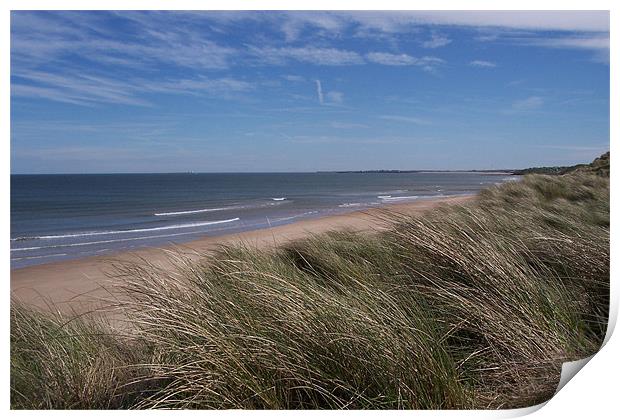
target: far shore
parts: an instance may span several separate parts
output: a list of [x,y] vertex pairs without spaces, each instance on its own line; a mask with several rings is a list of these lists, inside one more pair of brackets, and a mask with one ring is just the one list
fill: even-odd
[[221,245],[243,244],[260,248],[270,247],[315,234],[345,228],[357,231],[370,231],[385,228],[377,215],[386,210],[407,214],[419,214],[439,206],[461,204],[474,199],[476,195],[444,197],[403,204],[393,204],[372,209],[313,219],[304,220],[289,224],[270,228],[212,237],[208,236],[194,241],[162,247],[147,247],[128,252],[122,252],[105,256],[95,256],[71,260],[48,263],[11,270],[11,294],[13,298],[27,305],[33,305],[45,310],[56,309],[63,312],[102,309],[104,300],[110,297],[108,290],[109,274],[113,271],[115,263],[145,260],[164,269],[171,268],[170,253],[180,253],[191,261],[207,256]]

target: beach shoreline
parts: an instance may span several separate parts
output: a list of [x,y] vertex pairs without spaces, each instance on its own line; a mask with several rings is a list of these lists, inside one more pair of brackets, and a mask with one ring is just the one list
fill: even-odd
[[146,261],[164,269],[173,267],[170,258],[171,254],[182,255],[190,260],[196,260],[206,256],[222,245],[243,244],[259,248],[275,246],[311,235],[338,229],[350,229],[358,231],[371,231],[383,228],[380,218],[376,217],[383,212],[388,211],[410,214],[421,214],[438,206],[461,204],[474,199],[476,194],[435,198],[407,203],[393,204],[341,214],[297,221],[289,224],[219,236],[209,236],[183,243],[176,243],[160,247],[145,247],[130,251],[125,251],[103,256],[91,256],[30,266],[11,270],[11,297],[21,303],[34,306],[44,310],[56,309],[62,312],[79,312],[101,308],[103,300],[110,297],[108,285],[115,263]]

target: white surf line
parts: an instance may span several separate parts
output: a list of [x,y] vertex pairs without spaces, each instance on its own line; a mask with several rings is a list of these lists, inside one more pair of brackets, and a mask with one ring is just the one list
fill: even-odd
[[318,209],[317,211],[312,211],[306,212],[299,214],[291,216],[274,219],[272,219],[272,221],[277,223],[278,222],[289,220],[306,216],[313,214],[317,214],[319,213]]
[[[41,239],[57,239],[77,237],[106,235],[115,234],[121,234],[139,232],[159,231],[162,230],[179,229],[204,226],[228,223],[240,220],[238,217],[231,219],[206,222],[192,223],[176,225],[165,226],[153,228],[146,228],[127,230],[106,231],[94,232],[87,232],[76,234],[54,235],[50,235],[27,238],[32,240]],[[12,238],[11,241],[15,241],[24,238]]]
[[213,230],[203,230],[170,234],[160,235],[144,236],[133,238],[127,238],[107,240],[99,241],[83,242],[71,244],[62,244],[45,246],[35,247],[14,248],[9,251],[23,251],[43,249],[57,248],[66,247],[72,247],[90,245],[131,241],[134,241],[144,239],[151,239],[169,237],[194,234],[199,233],[205,233],[215,231],[220,229],[215,229]]
[[414,200],[419,198],[419,196],[399,196],[395,197],[387,196],[379,196],[377,197],[384,201],[397,201],[410,200]]
[[223,211],[227,210],[242,209],[247,207],[245,206],[228,206],[230,207],[210,208],[194,210],[180,211],[168,212],[154,213],[154,216],[171,216],[178,215],[193,214],[209,212]]
[[68,255],[65,253],[60,253],[56,254],[53,254],[38,256],[25,257],[21,257],[11,258],[11,261],[28,260],[33,259],[37,259],[51,257],[64,256]]

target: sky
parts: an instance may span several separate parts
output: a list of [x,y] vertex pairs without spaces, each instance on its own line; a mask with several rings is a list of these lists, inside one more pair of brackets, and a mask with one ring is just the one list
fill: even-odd
[[244,172],[280,172],[389,169],[493,169],[575,164],[589,161],[609,149],[609,12],[524,11],[452,12],[245,12],[11,11],[11,173]]

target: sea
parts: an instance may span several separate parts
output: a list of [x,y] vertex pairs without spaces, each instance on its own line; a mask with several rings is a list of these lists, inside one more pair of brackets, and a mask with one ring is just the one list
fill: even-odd
[[207,236],[215,236],[287,224],[306,219],[338,214],[396,203],[404,203],[444,196],[468,195],[492,185],[518,179],[512,175],[493,173],[429,173],[342,173],[221,173],[37,175],[11,175],[11,226],[10,253],[12,269],[63,260],[128,251],[147,246],[161,246],[186,242]]

